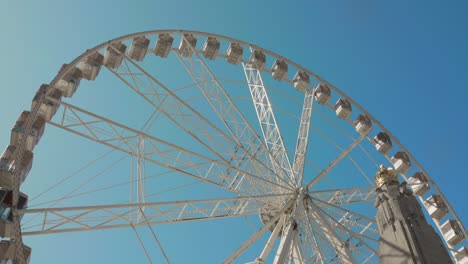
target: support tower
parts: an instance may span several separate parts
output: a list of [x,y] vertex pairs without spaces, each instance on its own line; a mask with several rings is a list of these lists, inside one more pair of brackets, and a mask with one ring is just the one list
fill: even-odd
[[377,212],[376,218],[380,233],[379,250],[379,255],[381,263],[386,264],[395,263],[416,264],[423,263],[427,264],[432,263],[436,264],[449,263],[453,263],[440,238],[431,226],[427,222],[420,206],[413,194],[406,186],[406,182],[399,184],[397,174],[393,169],[381,166],[375,177],[377,188],[376,190],[377,194],[375,205]]

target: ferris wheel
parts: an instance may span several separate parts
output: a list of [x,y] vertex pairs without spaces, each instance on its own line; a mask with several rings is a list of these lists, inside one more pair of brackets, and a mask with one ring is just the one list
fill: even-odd
[[[23,242],[30,236],[103,230],[116,233],[123,229],[132,231],[147,263],[176,263],[178,258],[169,248],[180,242],[163,240],[155,229],[179,225],[190,226],[192,231],[201,225],[207,237],[218,222],[237,237],[224,250],[226,237],[220,242],[223,250],[215,252],[202,244],[208,240],[196,238],[194,247],[207,259],[205,263],[379,263],[378,247],[379,235],[374,204],[376,198],[374,176],[381,163],[394,169],[417,197],[429,222],[434,226],[455,261],[465,260],[468,233],[453,208],[422,166],[384,126],[360,105],[341,91],[311,71],[277,54],[247,42],[210,33],[181,30],[158,30],[132,34],[113,39],[88,50],[63,67],[49,84],[42,84],[33,99],[31,109],[21,113],[11,132],[11,141],[1,157],[0,172],[0,192],[2,199],[0,234],[5,239],[0,242],[1,263],[28,263],[32,250]],[[46,162],[51,174],[57,174],[57,182],[44,187],[33,197],[20,191],[21,184],[28,178],[39,177],[32,168],[33,158],[37,163],[34,168]],[[34,157],[33,153],[47,147],[55,141],[55,148],[65,152]],[[200,235],[188,232],[186,237]],[[79,184],[67,184],[75,179]]]

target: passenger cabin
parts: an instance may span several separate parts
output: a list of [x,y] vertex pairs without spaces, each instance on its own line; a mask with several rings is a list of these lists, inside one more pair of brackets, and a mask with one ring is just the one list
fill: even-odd
[[295,88],[299,91],[304,92],[306,91],[310,84],[310,78],[308,74],[302,71],[298,71],[294,77],[293,80],[293,84]]
[[445,204],[439,195],[431,195],[424,201],[424,205],[428,212],[431,217],[435,219],[439,220],[443,218],[448,215],[448,210]]
[[[15,241],[7,240],[4,240],[0,241],[0,263],[10,264],[14,264],[18,263],[16,259],[16,246]],[[23,244],[21,250],[23,250],[24,263],[29,264],[31,253],[31,248]]]
[[266,58],[265,54],[261,51],[255,50],[251,55],[251,56],[249,59],[249,64],[254,68],[260,71],[264,69],[263,68],[266,62]]
[[197,42],[197,38],[192,34],[184,34],[182,38],[181,39],[179,47],[179,53],[184,57],[191,57],[196,46]]
[[445,239],[450,245],[455,246],[464,240],[464,236],[462,231],[459,225],[455,220],[450,219],[443,223],[440,228]]
[[370,131],[372,127],[372,123],[370,119],[365,115],[360,114],[354,122],[354,124],[353,122],[356,131],[361,135],[365,135],[370,132]]
[[[0,187],[10,189],[14,189],[14,172],[18,167],[14,159],[14,157],[17,147],[14,145],[9,145],[5,150],[2,155],[0,161]],[[32,167],[33,157],[33,152],[27,150],[23,153],[22,163],[19,167],[21,171],[19,173],[20,180],[20,184],[24,182]]]
[[454,255],[456,262],[456,263],[461,264],[468,264],[468,247],[466,246],[464,246],[460,248]]
[[54,88],[50,92],[48,91],[49,87],[47,84],[42,84],[36,93],[32,101],[32,105],[31,109],[34,109],[36,105],[39,101],[41,97],[47,95],[48,98],[44,99],[39,107],[38,115],[42,118],[47,121],[51,120],[57,111],[59,107],[62,96],[62,92]]
[[108,67],[114,69],[118,69],[122,63],[123,57],[127,48],[126,45],[120,42],[116,42],[118,43],[113,43],[108,46],[104,56],[103,64]]
[[208,37],[204,44],[203,49],[203,56],[208,59],[213,60],[216,58],[219,52],[220,47],[220,43],[217,39],[212,37]]
[[236,43],[231,43],[229,47],[228,48],[226,55],[226,59],[229,63],[237,65],[238,64],[242,61],[243,53],[243,48],[240,44]]
[[405,174],[411,167],[411,162],[408,156],[405,152],[400,152],[402,151],[398,152],[391,158],[391,161],[394,167],[396,172],[399,173]]
[[[75,67],[69,71],[63,78],[58,81],[54,87],[61,92],[63,96],[68,97],[72,97],[79,85],[82,77],[82,71]],[[65,64],[61,67],[60,72],[64,70],[68,65],[69,64]]]
[[420,196],[424,195],[429,189],[429,184],[426,178],[423,173],[419,172],[416,172],[413,176],[408,179],[408,184],[413,193]]
[[336,103],[334,107],[334,109],[338,118],[343,119],[345,120],[349,118],[352,112],[352,107],[350,102],[345,98],[340,98]]
[[[13,145],[19,146],[24,137],[25,129],[25,125],[31,116],[29,111],[23,111],[17,120],[14,126],[11,131],[10,144]],[[45,126],[45,120],[39,116],[33,123],[31,130],[31,133],[27,136],[25,148],[30,151],[33,151],[34,148],[40,140],[44,132]]]
[[144,36],[142,36],[134,38],[129,50],[128,55],[131,59],[138,61],[142,61],[147,53],[150,42],[150,40]]
[[[13,191],[10,189],[0,188],[0,237],[10,237],[14,235],[13,222],[13,215],[11,209],[13,205]],[[21,210],[27,207],[28,196],[20,192],[19,195],[17,207],[20,211]],[[21,214],[20,219],[23,218]]]
[[173,44],[174,38],[168,34],[160,34],[156,43],[154,50],[155,55],[159,56],[162,58],[166,58],[171,50]]
[[288,66],[285,61],[280,60],[276,60],[271,70],[272,77],[277,80],[280,81],[284,79],[287,76],[288,72]]
[[374,138],[374,143],[376,148],[379,153],[383,154],[387,154],[392,147],[392,142],[389,136],[384,132],[379,132]]
[[89,55],[85,58],[78,64],[78,68],[82,71],[82,76],[84,79],[91,80],[95,80],[99,73],[103,63],[104,57],[103,55],[97,52],[96,52]]
[[331,92],[329,88],[326,84],[321,83],[317,88],[314,93],[314,96],[316,100],[319,104],[324,105],[328,104],[329,101],[331,97]]

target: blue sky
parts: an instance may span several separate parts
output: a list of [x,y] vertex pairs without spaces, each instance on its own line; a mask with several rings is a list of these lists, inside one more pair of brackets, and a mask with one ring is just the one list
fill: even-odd
[[[465,1],[293,1],[196,1],[126,1],[100,2],[85,0],[80,2],[64,1],[3,1],[0,5],[0,30],[2,37],[0,48],[3,52],[3,62],[0,66],[1,93],[0,102],[0,147],[6,147],[9,141],[9,132],[20,112],[30,107],[30,101],[39,85],[50,81],[63,63],[70,61],[87,49],[118,36],[140,31],[159,29],[188,29],[215,33],[247,41],[278,53],[313,71],[352,97],[384,124],[411,152],[430,174],[465,223],[468,219],[466,188],[468,182],[464,165],[466,155],[468,127],[466,112],[468,65],[467,5]],[[33,237],[29,242],[34,248],[32,263],[61,263],[70,255],[81,264],[84,259],[102,257],[101,262],[133,259],[137,255],[140,262],[144,259],[132,233],[128,230],[127,238],[134,243],[134,250],[104,258],[98,249],[110,252],[127,247],[115,242],[114,233],[80,234],[61,236]],[[42,170],[33,170],[34,184],[25,185],[31,193],[36,193],[47,188],[40,179],[66,163],[58,158],[57,163],[41,164],[40,155],[49,156],[49,146],[40,144],[35,162]],[[183,237],[184,227],[171,227],[163,234],[174,239]],[[236,236],[236,232],[229,230],[217,238],[220,246],[230,234]],[[78,253],[81,244],[88,243],[96,245]],[[59,248],[52,259],[49,244]],[[61,151],[50,138],[50,150]],[[167,250],[177,254],[178,248],[174,247]],[[125,101],[122,94],[116,102]],[[223,253],[220,247],[219,255],[222,260]]]

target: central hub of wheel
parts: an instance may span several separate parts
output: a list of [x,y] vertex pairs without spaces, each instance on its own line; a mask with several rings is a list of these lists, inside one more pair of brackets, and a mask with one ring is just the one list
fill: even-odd
[[[274,202],[266,204],[263,205],[259,210],[259,216],[261,221],[263,225],[270,223],[281,210],[285,207],[286,203],[290,202],[289,198],[284,200],[278,200]],[[269,229],[272,233],[273,231],[277,225],[280,218],[278,218],[270,227]],[[292,212],[293,206],[291,206],[291,207],[285,210],[283,214],[289,214]],[[298,194],[303,190],[299,189],[298,188],[297,192]],[[282,236],[282,231],[280,231],[278,235],[278,236]],[[297,198],[298,197],[302,195],[299,195],[295,197]]]

